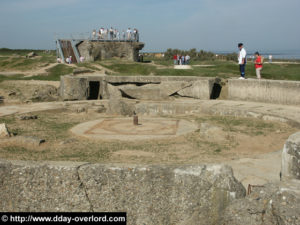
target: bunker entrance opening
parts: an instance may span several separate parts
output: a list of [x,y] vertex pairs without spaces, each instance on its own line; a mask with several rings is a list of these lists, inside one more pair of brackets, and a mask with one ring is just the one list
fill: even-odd
[[98,81],[90,81],[89,84],[89,94],[88,99],[91,100],[95,100],[100,98],[99,94],[100,90],[100,82]]

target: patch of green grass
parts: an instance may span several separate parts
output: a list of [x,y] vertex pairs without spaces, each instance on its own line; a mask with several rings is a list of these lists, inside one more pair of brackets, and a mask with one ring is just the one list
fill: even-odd
[[[185,70],[163,69],[158,69],[151,71],[157,75],[167,75],[196,76],[219,77],[224,78],[235,77],[239,77],[239,67],[237,63],[232,61],[219,61],[216,60],[212,61],[191,61],[191,65],[193,66],[193,70]],[[300,80],[300,64],[264,64],[262,72],[262,77],[266,79],[287,80]],[[246,76],[250,78],[255,78],[256,76],[254,65],[251,61],[246,66]],[[167,66],[173,66],[173,60],[164,60],[154,59],[155,64]],[[199,67],[196,65],[213,65],[213,67]]]
[[70,74],[73,72],[73,68],[70,67],[66,65],[62,64],[59,64],[47,70],[48,74],[46,75],[39,75],[31,77],[25,78],[22,79],[27,80],[45,80],[54,81],[58,81],[60,80],[60,76],[68,74]]
[[34,52],[39,55],[51,55],[55,56],[55,50],[51,50],[46,52],[45,50],[28,49],[12,49],[4,48],[0,48],[0,55],[10,56],[15,55],[25,56],[26,55],[30,53],[30,52]]
[[4,76],[6,75],[0,75],[0,84],[2,81],[9,80],[19,80],[23,79],[24,76],[20,74],[15,74],[17,75]]
[[103,66],[120,74],[121,75],[150,75],[150,73],[154,73],[156,69],[156,67],[152,65],[150,65],[139,63],[117,63],[113,64],[109,64],[111,65],[104,64],[100,64]]

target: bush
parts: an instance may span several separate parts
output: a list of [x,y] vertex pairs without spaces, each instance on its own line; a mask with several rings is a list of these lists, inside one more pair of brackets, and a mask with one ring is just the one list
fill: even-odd
[[216,54],[212,52],[208,51],[200,50],[199,52],[194,48],[187,50],[173,49],[169,48],[165,53],[165,59],[168,60],[173,59],[173,56],[178,54],[181,55],[188,55],[190,56],[192,60],[202,60],[200,61],[207,60],[211,60],[220,59],[230,61],[236,61],[237,57],[237,53],[223,54],[216,56]]

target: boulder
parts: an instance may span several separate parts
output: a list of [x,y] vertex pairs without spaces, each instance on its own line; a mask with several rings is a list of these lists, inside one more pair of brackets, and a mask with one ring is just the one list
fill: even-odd
[[1,123],[3,124],[0,124],[0,138],[7,138],[11,136],[10,133],[7,128],[5,123]]

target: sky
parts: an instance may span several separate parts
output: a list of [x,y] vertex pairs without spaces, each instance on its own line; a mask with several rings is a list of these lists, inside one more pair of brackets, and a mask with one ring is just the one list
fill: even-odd
[[69,37],[72,33],[74,38],[82,34],[88,35],[94,29],[98,29],[103,26],[108,28],[112,26],[121,30],[129,27],[139,29],[141,41],[145,43],[144,51],[164,51],[168,48],[188,49],[193,48],[214,51],[236,51],[238,42],[243,42],[246,48],[255,51],[278,51],[295,49],[300,50],[300,0],[179,0],[0,0],[0,48],[6,47],[16,49],[55,49],[55,37]]

